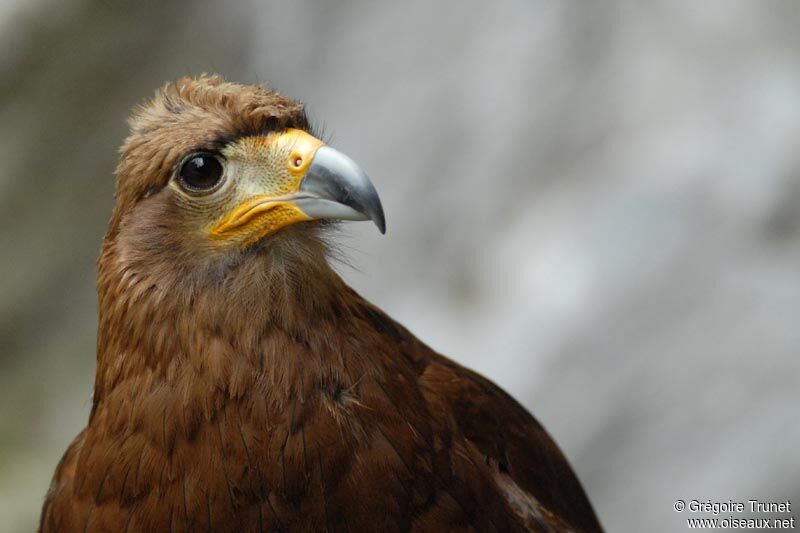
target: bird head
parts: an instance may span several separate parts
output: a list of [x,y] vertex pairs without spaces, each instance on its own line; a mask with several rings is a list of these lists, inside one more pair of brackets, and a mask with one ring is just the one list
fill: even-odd
[[228,378],[237,358],[261,353],[270,334],[279,331],[299,341],[310,333],[308,323],[327,323],[348,308],[351,292],[329,264],[331,248],[328,229],[338,220],[372,220],[382,232],[385,224],[380,200],[365,173],[350,158],[328,146],[312,134],[303,106],[267,88],[229,83],[214,75],[180,79],[159,89],[153,98],[136,109],[130,121],[131,133],[122,145],[117,172],[116,201],[98,264],[98,346],[94,405],[131,376],[178,371],[188,361],[192,369],[185,394],[197,394],[196,404],[204,406],[206,391],[230,385]]
[[386,227],[381,201],[367,176],[354,161],[311,134],[303,106],[267,88],[227,83],[216,75],[182,79],[161,88],[152,99],[137,109],[131,121],[131,133],[121,149],[117,186],[117,202],[106,238],[106,248],[138,275],[173,273],[173,280],[220,279],[247,257],[270,257],[273,264],[311,257],[320,246],[320,229],[337,220],[372,220],[383,233]]

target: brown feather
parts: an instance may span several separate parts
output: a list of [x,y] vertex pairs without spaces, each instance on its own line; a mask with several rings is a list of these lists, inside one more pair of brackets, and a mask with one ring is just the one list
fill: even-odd
[[41,531],[448,531],[600,531],[600,526],[581,487],[563,455],[542,428],[518,403],[489,381],[440,356],[345,285],[328,265],[323,226],[311,222],[287,227],[249,249],[223,254],[209,252],[187,226],[174,193],[166,184],[177,161],[188,151],[223,144],[242,135],[264,134],[288,127],[309,128],[302,106],[267,89],[226,83],[217,77],[202,77],[169,83],[133,115],[132,132],[121,149],[116,204],[98,265],[99,323],[95,393],[89,423],[70,446],[56,470],[42,513]]

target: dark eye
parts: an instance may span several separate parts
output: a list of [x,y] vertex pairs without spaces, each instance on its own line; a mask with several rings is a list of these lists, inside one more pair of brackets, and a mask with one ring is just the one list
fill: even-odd
[[198,193],[211,191],[219,184],[223,173],[223,167],[218,157],[212,154],[195,154],[183,163],[178,176],[180,185],[181,185],[190,192]]

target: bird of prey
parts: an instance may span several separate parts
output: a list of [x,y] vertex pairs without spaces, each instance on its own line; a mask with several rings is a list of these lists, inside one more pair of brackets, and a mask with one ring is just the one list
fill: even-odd
[[383,233],[385,222],[380,199],[365,173],[349,158],[312,135],[303,105],[264,87],[230,83],[217,76],[204,75],[167,84],[134,112],[117,168],[116,202],[98,261],[99,321],[95,386],[88,426],[71,443],[56,469],[41,515],[40,531],[355,531],[600,531],[600,527],[588,499],[563,454],[541,426],[522,406],[489,380],[438,354],[348,286],[329,265],[328,229],[339,220],[372,220]]

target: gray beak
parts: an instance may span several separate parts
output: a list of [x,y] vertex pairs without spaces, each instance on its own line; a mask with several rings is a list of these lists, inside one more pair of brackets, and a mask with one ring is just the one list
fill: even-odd
[[327,146],[318,148],[305,175],[300,184],[299,193],[294,202],[305,214],[316,219],[331,219],[360,221],[372,220],[381,232],[385,234],[385,217],[380,199],[372,183],[366,174],[352,159],[340,152]]

